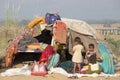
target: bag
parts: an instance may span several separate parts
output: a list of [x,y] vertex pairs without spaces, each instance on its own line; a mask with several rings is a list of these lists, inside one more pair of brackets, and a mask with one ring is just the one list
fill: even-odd
[[47,73],[47,71],[46,71],[44,63],[38,64],[40,63],[35,61],[34,64],[31,74],[31,75],[40,76],[45,76]]
[[60,16],[58,14],[54,14],[46,13],[45,20],[47,24],[52,24],[56,22],[56,20],[61,20]]

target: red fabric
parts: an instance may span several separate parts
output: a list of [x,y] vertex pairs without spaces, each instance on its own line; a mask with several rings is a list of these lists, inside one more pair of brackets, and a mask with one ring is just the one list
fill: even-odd
[[61,21],[57,21],[56,25],[53,31],[54,35],[54,40],[57,42],[64,44],[66,44],[66,37],[67,33],[66,28],[66,24]]
[[49,63],[49,59],[51,55],[55,54],[55,51],[54,51],[52,46],[48,45],[45,49],[45,50],[42,51],[42,54],[40,58],[40,61],[47,61],[45,62]]

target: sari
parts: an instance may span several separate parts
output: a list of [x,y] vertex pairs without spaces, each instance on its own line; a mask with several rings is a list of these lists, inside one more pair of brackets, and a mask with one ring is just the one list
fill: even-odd
[[100,65],[103,69],[103,72],[107,74],[114,74],[114,65],[112,57],[109,51],[105,45],[103,44],[99,44],[98,47],[98,49],[103,59],[103,60],[100,64]]
[[40,57],[40,62],[44,61],[48,63],[49,63],[49,60],[51,56],[55,54],[55,52],[52,46],[49,45],[42,51],[42,55]]

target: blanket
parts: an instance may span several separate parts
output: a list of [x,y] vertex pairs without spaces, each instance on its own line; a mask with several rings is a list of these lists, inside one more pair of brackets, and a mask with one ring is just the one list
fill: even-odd
[[14,76],[27,75],[25,76],[30,75],[31,75],[31,70],[29,70],[28,65],[26,65],[21,68],[15,68],[9,69],[4,72],[1,73],[1,76]]
[[51,74],[54,73],[58,73],[68,77],[75,76],[79,77],[77,78],[84,77],[119,77],[120,75],[120,74],[107,74],[103,73],[99,74],[94,73],[92,74],[81,74],[77,73],[73,74],[68,73],[63,69],[59,67],[55,68],[51,68],[49,72],[47,73]]

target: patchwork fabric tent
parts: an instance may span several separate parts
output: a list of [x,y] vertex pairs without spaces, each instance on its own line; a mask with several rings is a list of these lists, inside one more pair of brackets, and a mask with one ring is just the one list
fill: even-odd
[[109,45],[108,44],[100,34],[91,26],[86,23],[86,22],[78,20],[68,19],[64,18],[61,20],[67,24],[68,32],[68,36],[67,34],[68,38],[68,45],[69,53],[72,53],[72,49],[74,40],[74,38],[78,36],[80,37],[83,44],[87,52],[88,48],[88,45],[91,43],[95,45],[95,50],[97,51],[97,55],[98,57],[102,57],[103,61],[102,61],[101,65],[103,69],[103,72],[109,74],[113,74],[114,72],[114,64],[117,63],[117,59],[113,53]]
[[[86,50],[88,50],[88,46],[91,42],[92,43],[95,45],[95,49],[98,53],[98,56],[100,56],[98,48],[98,44],[101,43],[105,43],[108,49],[111,54],[110,54],[112,57],[114,61],[115,64],[117,61],[117,59],[113,53],[109,46],[104,40],[102,36],[98,33],[97,32],[94,28],[85,22],[83,21],[71,19],[63,18],[62,19],[61,21],[65,23],[67,28],[67,36],[66,34],[67,38],[67,44],[66,44],[68,48],[70,55],[72,50],[73,45],[73,41],[76,36],[77,38],[77,36],[81,38],[81,42],[82,41],[84,46]],[[13,60],[14,57],[12,56],[15,54],[17,54],[16,49],[17,45],[12,45],[13,43],[8,45],[10,46],[8,47],[13,47],[11,48],[10,49],[13,49],[9,51],[9,49],[10,48],[8,48],[6,56],[4,61],[5,61],[4,63],[8,65],[4,65],[7,67],[12,64],[13,64],[12,61],[9,60]],[[44,20],[43,18],[37,18],[38,20],[35,21],[39,21],[34,23],[35,19],[34,21],[32,21],[31,25],[30,22],[28,28],[27,28],[24,30],[21,31],[27,31],[23,34],[31,33],[32,35],[31,29],[37,24],[41,24],[38,22],[42,21],[42,24],[44,24]],[[14,43],[14,44],[17,44],[19,41],[21,37],[20,37],[18,33],[18,36],[13,39]],[[41,19],[43,20],[39,20]]]
[[[80,20],[76,20],[72,19],[62,18],[62,21],[66,23],[67,24],[68,32],[68,36],[71,38],[68,40],[72,40],[76,37],[79,36],[80,37],[82,42],[83,42],[83,46],[84,45],[86,49],[88,49],[88,45],[91,43],[92,43],[96,46],[95,47],[97,51],[97,43],[98,45],[99,41],[103,41],[104,40],[102,36],[91,26],[85,22]],[[69,41],[69,50],[71,50],[73,46],[73,41]]]

